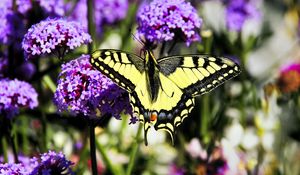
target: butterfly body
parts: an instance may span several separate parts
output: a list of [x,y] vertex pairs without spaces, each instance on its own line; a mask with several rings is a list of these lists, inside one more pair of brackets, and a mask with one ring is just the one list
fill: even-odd
[[90,61],[93,66],[120,86],[129,92],[130,96],[130,102],[133,108],[134,114],[138,116],[140,121],[144,123],[145,141],[147,145],[147,130],[153,125],[156,130],[164,129],[168,131],[173,139],[175,128],[180,125],[183,121],[190,113],[194,106],[194,97],[210,91],[211,90],[221,84],[226,80],[236,76],[240,71],[238,65],[228,59],[210,57],[202,55],[190,55],[166,57],[160,58],[156,60],[151,51],[145,50],[145,59],[133,54],[117,50],[98,50],[93,53]]

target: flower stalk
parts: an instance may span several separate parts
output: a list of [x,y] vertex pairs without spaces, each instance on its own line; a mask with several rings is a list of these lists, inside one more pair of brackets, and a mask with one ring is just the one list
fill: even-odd
[[89,128],[90,145],[90,153],[91,161],[92,169],[92,173],[93,175],[97,175],[98,174],[97,169],[97,163],[96,154],[95,139],[95,127],[94,125],[90,123]]
[[132,172],[135,162],[137,155],[138,150],[140,141],[140,137],[143,126],[144,125],[140,124],[136,135],[135,142],[133,145],[130,155],[130,158],[128,166],[126,171],[126,175],[131,175],[132,173]]

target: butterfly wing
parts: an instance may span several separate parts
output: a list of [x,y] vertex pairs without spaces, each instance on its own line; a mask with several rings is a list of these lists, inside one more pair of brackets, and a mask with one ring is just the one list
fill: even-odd
[[152,108],[158,111],[158,118],[154,126],[157,129],[166,129],[170,134],[173,139],[174,129],[182,123],[185,118],[189,115],[194,106],[194,97],[210,91],[229,79],[239,74],[240,70],[239,66],[229,59],[223,58],[217,58],[195,55],[189,56],[178,56],[161,58],[157,60],[160,73],[161,87],[159,96],[157,102],[153,103],[156,107]]
[[[189,98],[184,94],[183,94],[182,90],[177,87],[177,85],[161,73],[159,73],[160,85],[159,87],[156,101],[150,101],[149,96],[150,91],[146,89],[147,85],[147,81],[141,80],[133,93],[131,93],[133,105],[135,107],[134,111],[138,111],[140,120],[144,122],[144,126],[145,142],[147,146],[147,132],[153,124],[156,130],[160,130],[162,129],[168,131],[172,139],[175,132],[175,129],[191,111],[194,105],[194,98]],[[152,114],[157,114],[154,120],[151,116]],[[172,117],[175,116],[180,116],[183,118],[177,117]]]
[[157,60],[159,67],[160,71],[177,85],[182,90],[184,94],[194,97],[208,92],[222,84],[226,81],[236,76],[240,73],[240,69],[238,65],[229,59],[225,58],[219,58],[211,57],[203,55],[186,55],[188,56],[183,56],[165,57]]
[[144,64],[144,60],[140,57],[136,55],[117,50],[105,49],[103,50],[98,50],[93,53],[90,59],[91,64],[98,70],[103,74],[108,77],[117,84],[129,92],[133,92],[137,85],[141,79],[145,71]]

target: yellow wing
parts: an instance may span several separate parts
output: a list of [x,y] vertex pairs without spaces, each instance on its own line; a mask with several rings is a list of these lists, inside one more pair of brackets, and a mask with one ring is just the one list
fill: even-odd
[[222,84],[226,81],[236,76],[240,73],[240,69],[238,65],[229,59],[225,58],[219,58],[211,57],[203,55],[187,55],[183,56],[165,57],[157,60],[161,73],[162,73],[176,84],[183,92],[185,94],[189,96],[195,96],[203,94],[208,92]]
[[[152,124],[157,131],[162,129],[168,131],[171,136],[172,140],[175,132],[175,128],[182,123],[185,118],[189,115],[194,106],[194,98],[188,96],[184,94],[180,88],[173,82],[164,75],[160,73],[159,77],[161,81],[161,85],[158,91],[158,96],[156,101],[152,103],[149,97],[149,92],[146,87],[146,79],[141,80],[133,93],[131,93],[131,102],[134,107],[134,113],[139,115],[140,121],[144,122],[144,126],[145,142],[147,146],[147,133]],[[157,118],[153,119],[145,119],[145,116],[151,116],[152,112],[157,114]]]
[[141,57],[121,51],[108,49],[103,49],[105,50],[98,50],[93,53],[90,59],[91,64],[98,70],[103,74],[110,78],[113,81],[121,87],[128,91],[128,92],[132,92],[135,88],[141,79],[142,75],[145,71],[144,65],[144,61]]

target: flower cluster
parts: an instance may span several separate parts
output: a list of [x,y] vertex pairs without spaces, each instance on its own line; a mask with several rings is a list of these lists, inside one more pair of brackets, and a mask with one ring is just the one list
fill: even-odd
[[96,113],[100,111],[101,115],[110,114],[115,117],[119,118],[121,112],[125,111],[125,113],[131,113],[132,110],[129,104],[128,93],[114,84],[111,80],[107,78],[98,71],[93,68],[88,59],[90,57],[85,55],[77,59],[62,65],[62,70],[59,76],[57,91],[56,89],[54,101],[60,111],[65,111],[67,110],[74,114],[82,114],[86,116],[96,116]]
[[[94,21],[97,27],[96,29],[98,34],[100,34],[102,30],[102,25],[105,24],[112,24],[119,20],[120,20],[126,17],[127,12],[128,8],[128,1],[126,0],[94,0]],[[71,19],[76,21],[80,21],[87,30],[87,5],[86,0],[80,0],[77,3],[73,13],[71,15]]]
[[3,163],[5,164],[0,163],[0,175],[51,175],[49,174],[58,175],[69,175],[74,174],[74,173],[71,168],[73,164],[71,161],[67,160],[64,154],[60,152],[61,153],[57,153],[53,151],[48,151],[48,152],[40,155],[40,157],[35,157],[31,158],[31,159],[26,157],[26,161],[20,161],[20,163]]
[[[79,47],[80,45],[85,44],[91,42],[91,36],[85,32],[82,26],[78,22],[67,21],[63,19],[48,19],[32,26],[25,35],[22,44],[23,49],[29,58],[35,55],[39,55],[53,52],[58,50],[59,56],[63,56],[66,50],[74,49],[75,47]],[[61,50],[63,50],[63,53],[60,53]]]
[[137,16],[138,28],[138,36],[143,37],[150,42],[154,42],[169,41],[177,38],[182,41],[186,42],[187,45],[194,41],[199,41],[200,37],[196,31],[201,27],[202,19],[198,15],[196,10],[190,3],[183,0],[155,0],[148,5],[143,6],[139,11]]
[[126,17],[127,12],[128,8],[128,1],[126,0],[98,0],[98,3],[97,0],[96,1],[95,12],[95,18],[96,22],[97,20],[101,21],[102,24],[107,24],[105,23],[111,24]]
[[[33,8],[33,4],[36,3],[36,5],[37,5],[42,8],[43,12],[44,12],[50,16],[63,16],[65,13],[65,7],[64,0],[51,0],[53,1],[45,0],[36,0],[34,3],[30,0],[16,0],[16,4],[18,12],[24,15],[30,10]],[[12,9],[13,4],[13,0],[4,0],[9,8]]]
[[[32,7],[32,5],[31,0],[16,0],[16,5],[18,9],[18,12],[22,14],[24,14],[28,12]],[[7,0],[7,2],[11,7],[9,8],[12,8],[13,4],[13,0]]]
[[16,79],[14,80],[1,79],[3,80],[0,80],[0,114],[6,115],[6,117],[10,118],[14,116],[19,110],[19,108],[28,108],[32,109],[38,106],[38,101],[37,99],[38,95],[34,88],[29,84],[26,82],[20,81]]
[[42,9],[50,16],[62,16],[64,15],[66,10],[66,6],[64,2],[64,0],[50,0],[52,1],[46,0],[37,0],[37,1]]
[[261,16],[260,12],[255,3],[254,0],[229,0],[226,5],[226,24],[228,29],[231,30],[236,31],[240,31],[242,28],[246,20],[251,19],[259,19],[260,15]]
[[12,36],[13,35],[17,34],[14,30],[12,20],[14,16],[13,11],[12,13],[11,7],[9,2],[6,2],[9,0],[4,0],[0,2],[0,11],[1,9],[0,18],[0,43],[3,44],[7,44],[10,40]]
[[293,92],[297,92],[299,90],[300,86],[300,65],[299,63],[295,63],[287,66],[282,69],[277,83],[279,87],[280,90],[285,93]]
[[53,151],[48,151],[48,153],[41,154],[39,158],[34,157],[33,159],[32,157],[32,164],[35,165],[36,165],[32,172],[31,171],[30,175],[38,175],[43,174],[48,175],[52,174],[59,175],[69,175],[74,174],[74,173],[71,168],[71,167],[73,164],[71,161],[67,160],[65,156],[62,152],[58,153],[57,153]]
[[30,167],[28,167],[21,163],[16,164],[12,163],[8,163],[4,164],[0,164],[0,175],[30,175],[31,170]]
[[14,9],[13,5],[14,1],[12,0],[1,0],[0,3],[0,8],[1,12],[0,17],[0,43],[2,43],[7,44],[10,40],[18,37],[18,39],[22,37],[23,37],[25,29],[24,28],[24,23],[23,19],[27,16],[29,11],[33,8],[33,4],[35,4],[39,6],[45,14],[45,16],[49,16],[56,17],[62,16],[65,14],[66,6],[64,3],[64,0],[51,0],[53,1],[45,0],[36,0],[34,3],[30,0],[15,0],[16,10],[12,10]]

